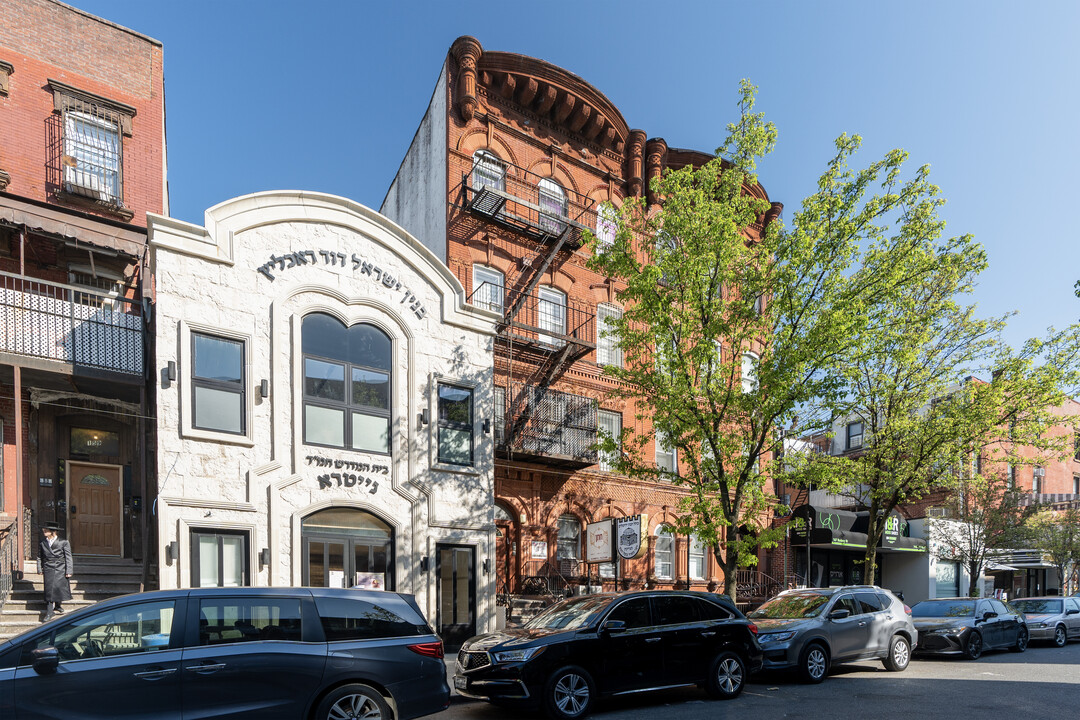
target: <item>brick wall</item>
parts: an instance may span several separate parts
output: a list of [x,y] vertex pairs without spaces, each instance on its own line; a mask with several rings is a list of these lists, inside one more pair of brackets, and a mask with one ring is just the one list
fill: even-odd
[[[47,81],[51,78],[87,92],[136,108],[131,137],[123,137],[123,203],[136,214],[130,222],[145,226],[145,212],[164,213],[164,98],[162,45],[155,41],[50,0],[5,0],[0,5],[0,59],[14,66],[7,95],[0,95],[0,113],[5,131],[0,136],[0,169],[12,176],[7,192],[38,200],[54,201],[48,195],[46,164],[50,161],[48,123],[54,116],[54,98]],[[91,211],[115,219],[115,214]]]

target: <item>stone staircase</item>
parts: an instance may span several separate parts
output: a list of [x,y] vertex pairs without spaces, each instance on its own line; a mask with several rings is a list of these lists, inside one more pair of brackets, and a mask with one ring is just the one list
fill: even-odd
[[[64,609],[70,612],[109,598],[139,591],[142,571],[141,565],[129,559],[116,558],[86,557],[77,555],[73,558],[75,572],[71,580],[72,600],[63,604]],[[27,572],[22,579],[14,582],[12,592],[0,613],[0,641],[35,628],[40,625],[45,611],[43,596],[43,577],[39,574]]]
[[545,609],[554,602],[554,598],[537,596],[518,596],[512,598],[508,613],[507,622],[507,627],[520,627]]

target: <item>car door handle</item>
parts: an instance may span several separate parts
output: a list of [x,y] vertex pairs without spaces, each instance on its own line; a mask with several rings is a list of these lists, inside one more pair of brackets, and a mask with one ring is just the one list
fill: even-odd
[[140,672],[134,673],[134,677],[146,680],[157,680],[163,678],[176,672],[176,668],[152,668],[152,669]]
[[653,643],[658,642],[662,639],[659,637],[653,637],[651,638],[647,638],[643,641],[646,643]]
[[187,670],[199,673],[207,673],[207,674],[218,671],[226,667],[226,663],[207,663],[203,664],[193,665],[187,667]]
[[715,636],[716,635],[716,631],[701,631],[701,636],[706,638]]
[[866,621],[862,621],[857,624],[861,627],[865,627],[867,624],[867,622]]

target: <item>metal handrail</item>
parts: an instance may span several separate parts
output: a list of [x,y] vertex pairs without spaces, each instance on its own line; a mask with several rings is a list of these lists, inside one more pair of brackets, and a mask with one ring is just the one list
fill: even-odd
[[13,588],[15,570],[17,561],[15,543],[16,531],[16,523],[12,522],[6,528],[0,529],[0,610],[1,612]]

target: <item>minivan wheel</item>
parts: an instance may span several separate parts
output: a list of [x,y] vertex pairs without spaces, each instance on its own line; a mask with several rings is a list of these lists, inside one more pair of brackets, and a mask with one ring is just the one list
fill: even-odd
[[883,660],[883,664],[887,671],[897,672],[905,670],[909,663],[911,653],[910,648],[910,644],[907,639],[900,635],[894,635],[889,646],[889,653]]
[[1026,627],[1021,627],[1018,632],[1016,642],[1010,649],[1012,651],[1018,653],[1023,653],[1027,649],[1029,634]]
[[544,710],[548,717],[558,720],[574,720],[587,714],[591,708],[595,694],[593,680],[586,670],[576,666],[568,666],[560,669],[551,675],[546,684],[543,700]]
[[380,693],[370,686],[359,684],[350,684],[338,688],[331,692],[320,702],[315,715],[315,720],[390,720],[391,714],[389,706]]
[[1067,632],[1065,626],[1059,624],[1055,629],[1053,640],[1054,645],[1059,648],[1064,647],[1067,643]]
[[972,631],[969,635],[966,643],[964,647],[964,656],[966,659],[973,660],[977,659],[981,656],[983,648],[983,642],[980,632]]
[[747,673],[745,664],[739,655],[731,651],[723,651],[712,662],[705,688],[709,695],[716,699],[730,699],[739,695],[744,687]]
[[829,660],[827,652],[820,644],[815,643],[810,645],[803,651],[800,662],[800,673],[803,680],[810,683],[821,683],[825,678],[828,671]]

